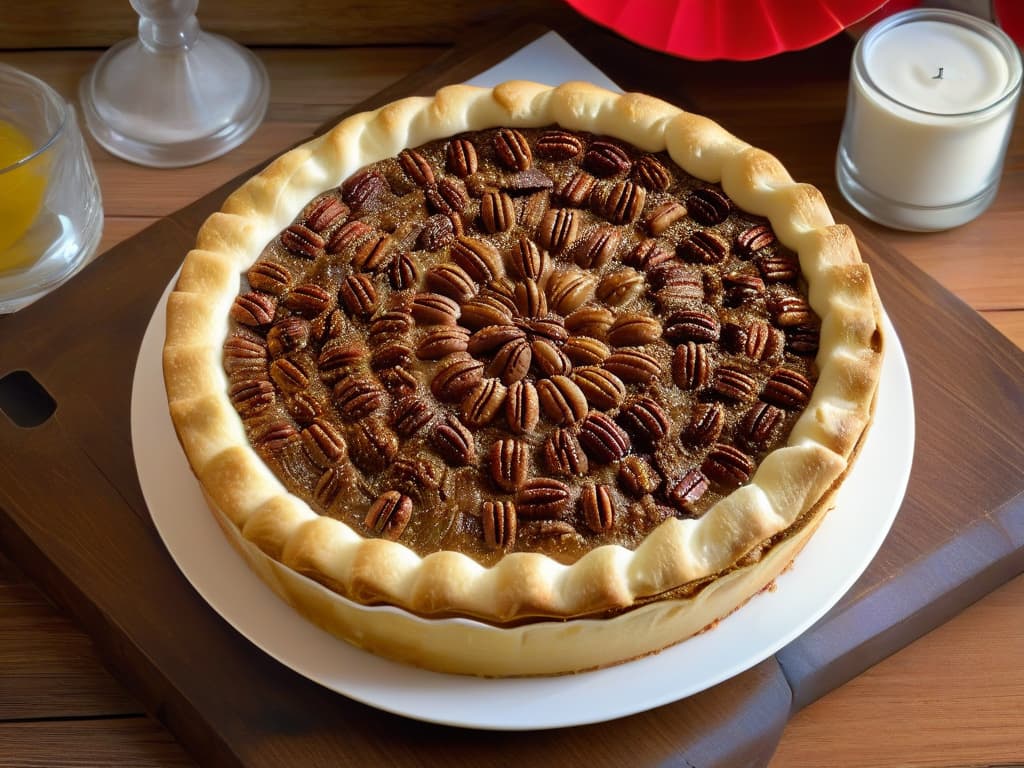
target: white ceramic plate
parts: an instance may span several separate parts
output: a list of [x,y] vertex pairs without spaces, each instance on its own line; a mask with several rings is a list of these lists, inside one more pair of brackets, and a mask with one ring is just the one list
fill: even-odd
[[857,463],[836,498],[836,505],[789,571],[778,577],[776,591],[762,593],[711,630],[655,655],[612,668],[565,677],[495,680],[433,673],[382,659],[338,640],[302,618],[263,583],[232,548],[207,507],[177,441],[167,409],[161,363],[168,287],[151,320],[137,360],[131,408],[133,446],[141,486],[154,522],[173,559],[201,596],[236,630],[276,660],[318,684],[377,708],[421,720],[482,729],[509,730],[554,728],[603,721],[640,712],[697,693],[756,665],[802,633],[834,605],[866,568],[889,531],[904,495],[913,454],[914,416],[911,387],[904,352],[889,321],[885,319],[889,345],[883,371],[874,424]]

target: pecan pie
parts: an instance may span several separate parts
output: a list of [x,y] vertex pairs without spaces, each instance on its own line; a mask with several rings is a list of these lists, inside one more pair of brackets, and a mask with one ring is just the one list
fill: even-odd
[[548,88],[518,81],[489,90],[457,86],[349,118],[320,138],[289,152],[242,186],[204,226],[169,302],[164,366],[172,417],[189,460],[224,530],[259,574],[304,614],[340,636],[377,652],[436,669],[487,675],[554,674],[607,665],[659,650],[706,628],[767,586],[793,558],[823,518],[871,420],[882,350],[878,299],[849,229],[835,225],[818,191],[793,182],[777,161],[707,121],[644,95],[617,95],[582,83]]

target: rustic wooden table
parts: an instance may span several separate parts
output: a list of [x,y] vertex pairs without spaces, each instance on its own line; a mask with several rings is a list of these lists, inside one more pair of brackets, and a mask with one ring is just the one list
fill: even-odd
[[[930,634],[798,713],[788,727],[771,766],[967,766],[1024,764],[1024,586],[1024,577],[1018,577]],[[87,638],[0,552],[0,766],[122,765],[141,766],[194,765],[191,759],[152,715],[147,713],[104,669]],[[100,253],[157,220],[308,135],[320,123],[440,56],[445,48],[419,45],[303,49],[267,48],[256,50],[272,77],[272,99],[266,121],[245,145],[216,161],[184,170],[149,170],[122,162],[90,143],[103,193],[106,219]],[[1024,349],[1024,226],[1024,131],[1018,126],[1011,145],[1000,194],[992,208],[976,221],[953,232],[925,235],[885,232],[886,241],[978,311],[1011,340]],[[779,132],[776,145],[761,145],[780,156],[797,177],[821,185],[838,210],[851,211],[836,194],[828,171],[836,137],[809,123],[806,132]],[[100,50],[0,51],[0,60],[40,76],[70,98]],[[793,84],[791,102],[774,108],[801,110],[801,103],[826,103],[841,118],[846,81],[813,76]],[[737,80],[722,98],[758,102]],[[730,126],[727,107],[714,116]]]

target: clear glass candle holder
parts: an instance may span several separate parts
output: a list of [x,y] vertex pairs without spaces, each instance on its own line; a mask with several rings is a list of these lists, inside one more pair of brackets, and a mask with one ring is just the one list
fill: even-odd
[[996,26],[973,16],[941,9],[917,9],[890,16],[860,38],[853,55],[846,113],[836,161],[837,182],[843,195],[858,212],[883,225],[910,231],[937,231],[959,226],[977,217],[992,203],[998,189],[1021,88],[1021,55],[1013,41]]
[[100,189],[72,107],[45,82],[18,70],[0,63],[0,251],[0,314],[16,311],[50,291],[72,276],[94,253],[102,234],[103,216]]

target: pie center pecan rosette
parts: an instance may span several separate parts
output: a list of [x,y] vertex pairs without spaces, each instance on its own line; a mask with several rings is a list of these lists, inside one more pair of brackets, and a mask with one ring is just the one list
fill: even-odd
[[579,83],[555,88],[509,82],[491,91],[460,86],[349,118],[324,136],[286,154],[238,190],[204,226],[169,302],[165,368],[172,418],[191,464],[225,532],[262,577],[310,619],[370,650],[436,669],[490,675],[561,673],[606,665],[658,650],[707,627],[772,582],[816,529],[870,422],[882,348],[877,297],[849,230],[835,225],[817,190],[794,183],[776,161],[713,124],[644,95],[618,95]]

